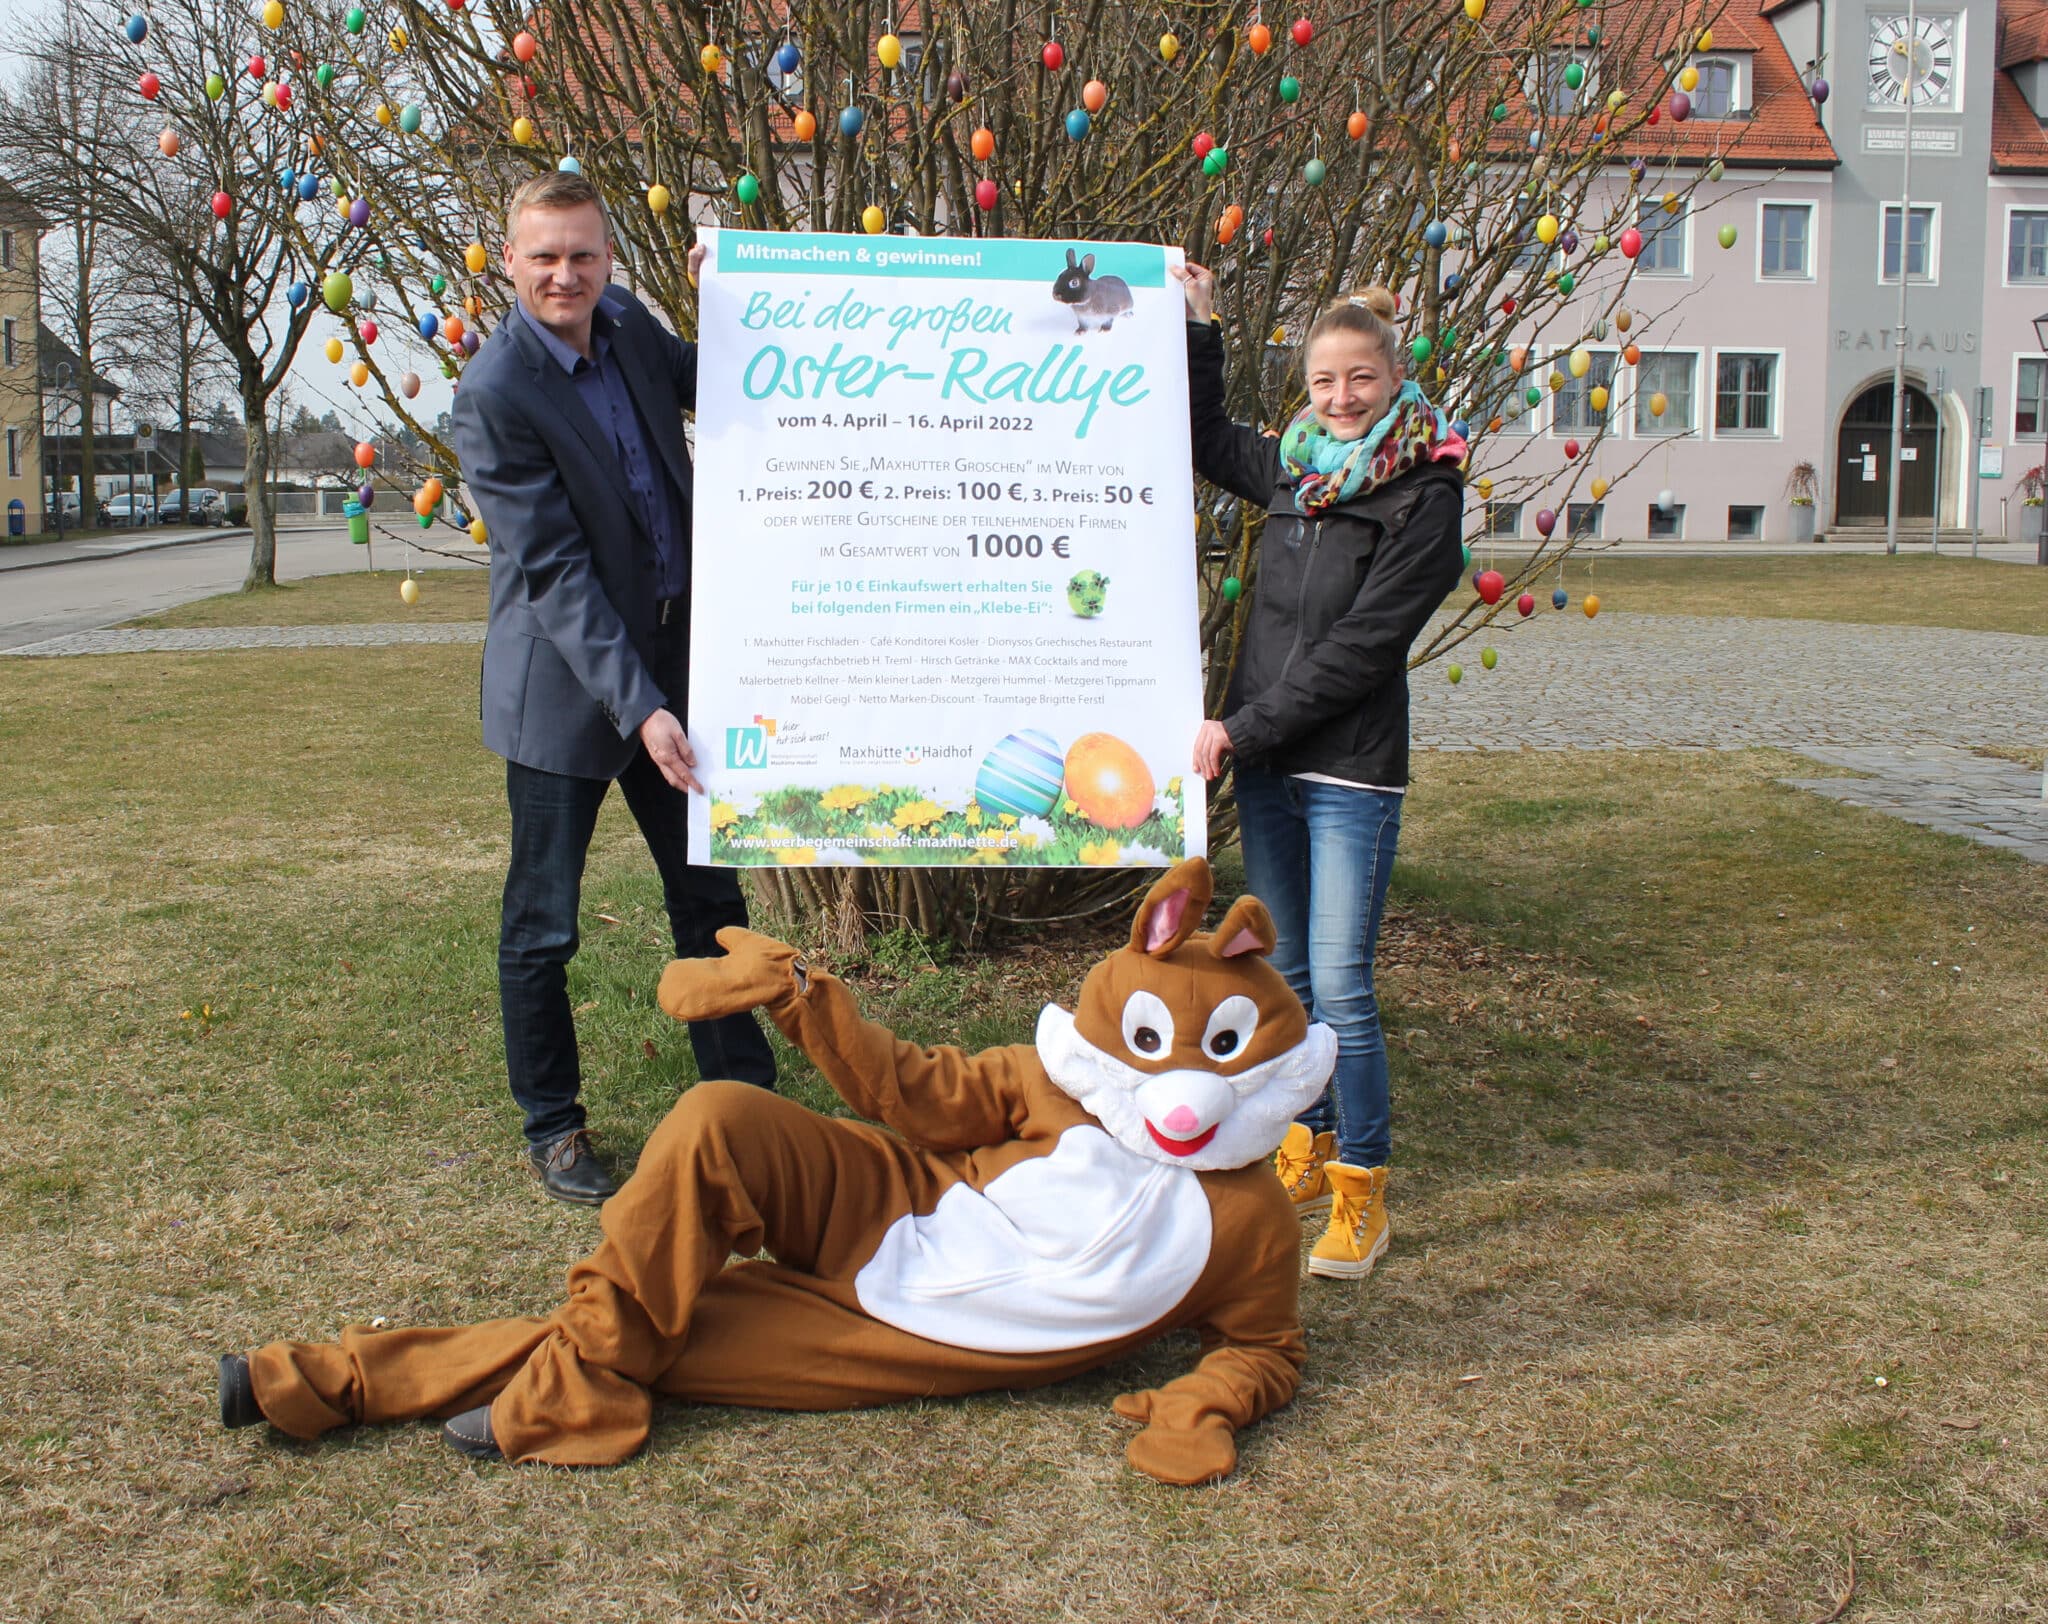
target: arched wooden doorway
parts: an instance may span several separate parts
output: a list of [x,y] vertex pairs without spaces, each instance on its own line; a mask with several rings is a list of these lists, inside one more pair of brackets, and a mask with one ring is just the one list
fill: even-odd
[[[1889,380],[1869,386],[1853,400],[1843,418],[1839,439],[1836,488],[1838,523],[1885,522],[1888,510],[1894,385]],[[1936,407],[1930,396],[1909,382],[1905,389],[1905,419],[1901,452],[1903,471],[1899,510],[1901,519],[1931,520],[1935,493]]]

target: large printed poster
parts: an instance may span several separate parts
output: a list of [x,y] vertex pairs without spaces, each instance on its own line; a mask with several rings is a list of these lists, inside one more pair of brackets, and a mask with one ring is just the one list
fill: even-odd
[[692,806],[691,859],[727,865],[1165,865],[1206,851],[1202,785],[1187,768],[1202,713],[1182,293],[1166,272],[1178,250],[1126,244],[715,231],[701,281],[689,730],[709,802]]

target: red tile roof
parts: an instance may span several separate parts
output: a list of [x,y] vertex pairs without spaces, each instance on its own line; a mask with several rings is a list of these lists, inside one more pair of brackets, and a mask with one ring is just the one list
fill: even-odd
[[2048,58],[2048,5],[2038,2],[2016,4],[2008,0],[2000,9],[2001,35],[1998,54],[1998,67],[2004,69]]
[[2002,72],[1996,74],[1992,120],[1992,172],[1997,173],[2048,174],[2048,134],[2010,73]]

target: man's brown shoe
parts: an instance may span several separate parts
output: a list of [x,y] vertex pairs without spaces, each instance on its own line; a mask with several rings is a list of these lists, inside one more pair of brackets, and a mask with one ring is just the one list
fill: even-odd
[[617,1185],[594,1151],[587,1130],[577,1129],[545,1144],[529,1145],[529,1161],[548,1194],[558,1200],[578,1204],[598,1206],[617,1192]]

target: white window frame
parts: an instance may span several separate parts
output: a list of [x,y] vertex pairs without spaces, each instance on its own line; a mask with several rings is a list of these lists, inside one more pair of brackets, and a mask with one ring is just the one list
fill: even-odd
[[2004,228],[2000,244],[2001,286],[2008,288],[2040,288],[2048,285],[2048,273],[2039,278],[2021,278],[2016,280],[2010,275],[2014,220],[2018,214],[2036,215],[2048,220],[2048,195],[2035,202],[2016,202],[2005,205]]
[[[1694,58],[1689,63],[1704,76],[1707,63],[1727,64],[1731,71],[1730,111],[1722,115],[1711,115],[1700,110],[1695,91],[1692,117],[1708,122],[1724,122],[1739,121],[1750,117],[1753,110],[1753,70],[1748,53],[1717,51]],[[1673,88],[1677,88],[1674,76]]]
[[[1787,351],[1781,347],[1732,344],[1713,348],[1710,360],[1712,390],[1708,392],[1703,429],[1705,438],[1750,442],[1783,440],[1784,394]],[[1723,355],[1771,357],[1774,361],[1770,399],[1771,427],[1765,430],[1743,429],[1722,430],[1718,428],[1718,385],[1719,363]]]
[[2009,379],[2009,406],[2006,416],[2013,443],[2048,443],[2048,377],[2044,377],[2044,409],[2040,416],[2039,426],[2032,433],[2022,434],[2017,428],[2017,418],[2021,395],[2018,384],[2022,363],[2031,361],[2039,362],[2048,370],[2048,352],[2016,352],[2012,358]]
[[[1686,428],[1644,430],[1638,427],[1636,401],[1642,382],[1642,366],[1640,361],[1628,369],[1631,374],[1627,405],[1629,438],[1633,439],[1660,440],[1704,439],[1700,416],[1703,410],[1702,385],[1707,350],[1699,346],[1671,345],[1641,351],[1645,361],[1652,355],[1691,355],[1693,359],[1693,423]],[[1615,403],[1610,401],[1610,411]]]
[[[1763,503],[1727,503],[1728,517],[1724,521],[1728,540],[1739,540],[1761,542],[1766,539],[1767,509]],[[1738,508],[1753,512],[1757,515],[1754,535],[1737,538],[1734,534],[1733,515]]]
[[[1791,283],[1816,281],[1818,252],[1817,225],[1818,206],[1815,199],[1777,198],[1765,196],[1757,199],[1755,275],[1759,283]],[[1806,269],[1804,273],[1766,272],[1762,263],[1765,241],[1765,212],[1767,208],[1804,208],[1808,218],[1806,237]]]
[[[1660,236],[1676,231],[1680,244],[1680,268],[1676,270],[1652,269],[1644,267],[1639,255],[1634,275],[1663,280],[1690,280],[1693,274],[1693,222],[1695,211],[1690,198],[1680,198],[1681,207],[1672,218],[1675,224],[1661,228]],[[1639,197],[1636,218],[1632,223],[1640,232],[1643,211],[1652,207],[1663,213],[1662,195],[1655,197]]]
[[1876,245],[1875,270],[1878,286],[1897,287],[1902,278],[1917,287],[1939,286],[1941,254],[1941,204],[1937,201],[1914,200],[1910,206],[1913,211],[1929,211],[1928,273],[1924,278],[1914,279],[1907,275],[1910,252],[1910,218],[1902,220],[1901,255],[1901,278],[1886,277],[1883,267],[1884,226],[1890,215],[1901,208],[1897,202],[1882,203],[1880,210],[1880,230]]
[[[1625,366],[1620,347],[1603,344],[1588,344],[1587,348],[1596,365],[1603,355],[1611,362],[1606,384],[1609,394],[1608,409],[1593,426],[1577,425],[1561,426],[1558,406],[1565,392],[1580,381],[1570,376],[1569,360],[1573,347],[1561,346],[1553,349],[1547,359],[1543,382],[1549,421],[1544,432],[1559,440],[1582,436],[1589,438],[1598,433],[1603,422],[1611,430],[1620,374]],[[1547,385],[1550,371],[1561,373],[1566,381],[1563,388],[1552,390]],[[1594,370],[1589,370],[1586,386],[1588,394],[1594,385]]]

